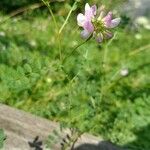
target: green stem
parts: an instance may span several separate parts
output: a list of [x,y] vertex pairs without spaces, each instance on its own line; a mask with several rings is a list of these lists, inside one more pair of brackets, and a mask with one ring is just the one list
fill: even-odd
[[61,43],[60,35],[58,34],[57,33],[58,38],[57,36],[58,40],[58,44],[59,54],[60,61],[62,61],[62,56]]
[[60,47],[61,43],[60,38],[62,30],[63,30],[69,19],[73,10],[74,10],[75,5],[76,7],[77,1],[75,1],[72,7],[67,16],[67,17],[64,22],[60,29],[59,28],[58,35],[59,45],[59,49],[60,61],[62,61],[62,57],[61,46]]
[[150,46],[150,44],[143,46],[135,50],[130,52],[129,54],[130,58],[132,56],[134,56],[139,53],[145,50],[149,50]]
[[52,10],[49,2],[45,2],[45,0],[42,0],[42,1],[47,7],[52,17],[53,21],[55,25],[55,27],[57,31],[57,35],[58,45],[59,52],[60,62],[62,60],[62,56],[61,47],[61,43],[59,31],[58,25],[53,12]]
[[55,26],[58,31],[58,25],[53,12],[52,11],[51,7],[49,2],[45,2],[45,0],[42,0],[42,1],[47,7],[51,15],[55,25]]
[[108,44],[106,44],[104,51],[103,61],[102,64],[102,68],[101,66],[103,76],[101,80],[102,80],[101,83],[101,91],[100,102],[102,100],[104,92],[103,87],[103,83],[104,83],[106,79],[105,75],[106,77],[106,73],[107,61],[108,51],[108,47],[112,42],[115,37],[116,37],[116,33],[115,33],[112,39],[109,40]]
[[75,1],[72,7],[71,8],[71,9],[68,14],[67,17],[64,22],[59,31],[59,34],[61,34],[61,33],[68,21],[70,17],[72,12],[73,12],[75,5],[76,7],[77,1]]
[[68,56],[63,59],[62,64],[64,64],[67,59],[68,58],[74,53],[75,53],[77,49],[91,39],[92,36],[89,37],[89,38],[75,47],[68,55]]
[[104,70],[105,68],[107,64],[108,48],[109,46],[110,45],[116,36],[117,33],[115,33],[113,37],[113,39],[112,37],[106,45],[104,51],[103,64]]

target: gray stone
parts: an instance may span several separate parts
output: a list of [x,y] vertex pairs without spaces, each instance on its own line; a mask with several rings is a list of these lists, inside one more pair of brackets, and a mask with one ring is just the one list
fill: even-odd
[[[60,131],[59,126],[59,124],[30,114],[20,110],[4,105],[0,104],[0,128],[3,129],[7,137],[5,142],[4,145],[5,145],[4,150],[34,150],[29,146],[29,142],[33,142],[36,136],[37,137],[38,136],[40,141],[45,141],[50,134],[55,130],[59,132],[60,136],[58,142],[54,143],[52,150],[60,150],[61,148],[60,142],[61,143],[63,138],[66,137],[66,134],[70,134],[70,130]],[[83,134],[77,141],[75,145],[75,149],[73,150],[121,150],[120,148],[116,146],[109,142],[102,142],[102,138],[98,138],[88,134]],[[43,145],[41,150],[45,150],[45,145]],[[41,149],[37,149],[35,150],[39,150]]]
[[[54,150],[60,150],[61,148],[60,144],[62,141],[62,139],[67,135],[65,134],[69,134],[70,130],[60,131],[59,124],[33,115],[17,109],[4,105],[0,104],[0,128],[3,129],[7,137],[4,146],[5,144],[4,150],[28,150],[32,149],[30,148],[28,143],[29,141],[31,142],[36,138],[34,137],[39,136],[39,138],[41,141],[45,141],[50,134],[55,130],[59,132],[60,136],[59,142],[56,142],[53,147]],[[77,141],[76,146],[78,146],[85,143],[97,144],[99,141],[99,139],[91,135],[85,134]]]
[[128,0],[128,1],[121,10],[128,15],[133,18],[136,18],[140,16],[145,16],[150,17],[150,0]]

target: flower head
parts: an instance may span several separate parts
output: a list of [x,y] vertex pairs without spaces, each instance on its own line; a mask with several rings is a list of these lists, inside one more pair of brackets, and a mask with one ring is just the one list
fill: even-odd
[[85,8],[85,14],[78,14],[77,19],[78,25],[84,29],[81,33],[81,36],[86,39],[93,35],[98,42],[102,42],[105,39],[109,39],[113,37],[113,34],[109,31],[113,28],[117,27],[120,22],[120,18],[117,18],[113,19],[113,13],[109,11],[107,15],[104,15],[104,7],[102,6],[99,13],[98,12],[95,4],[91,8],[88,3],[86,3]]

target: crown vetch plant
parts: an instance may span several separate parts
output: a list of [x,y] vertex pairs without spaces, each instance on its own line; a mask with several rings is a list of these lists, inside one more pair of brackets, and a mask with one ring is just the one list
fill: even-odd
[[[120,22],[120,18],[117,18],[113,19],[113,14],[110,10],[106,15],[104,6],[102,6],[98,9],[96,5],[90,6],[87,2],[85,5],[85,10],[84,14],[80,13],[77,16],[77,24],[84,29],[82,30],[81,35],[85,40],[85,41],[77,46],[70,52],[68,56],[65,57],[61,60],[60,58],[61,68],[66,75],[68,73],[65,69],[64,64],[68,58],[69,57],[81,46],[93,37],[95,38],[98,43],[102,43],[104,41],[112,38],[113,34],[111,30],[112,29],[118,26]],[[75,124],[80,117],[81,120],[80,116],[76,118],[76,117],[71,118],[71,112],[74,112],[79,105],[81,105],[79,101],[79,103],[75,101],[69,100],[70,101],[69,106],[66,107],[64,111],[66,111],[66,114],[69,115],[70,119],[68,122],[64,121],[63,123],[68,125],[69,127],[74,128],[79,128],[79,130],[75,131],[80,135],[91,128],[89,125],[87,128],[87,121],[83,119],[81,124],[83,124],[82,127],[77,127],[79,126]],[[99,109],[100,103],[103,99],[104,92],[103,87],[101,84],[101,88],[99,94],[98,92],[99,97],[99,101],[97,102],[93,102],[93,107],[87,107],[88,111],[83,112],[79,112],[83,115],[83,118],[87,118],[91,117],[91,114],[95,116],[94,119],[97,120],[97,118],[100,113]],[[61,34],[60,34],[64,28],[70,16],[73,9],[73,7],[75,7],[77,3],[77,1],[76,1],[69,13],[64,23],[60,29],[58,33],[58,43],[61,44],[60,39]],[[49,9],[55,23],[56,28],[58,28],[57,23],[49,4],[50,3],[45,3]],[[69,97],[70,99],[74,99],[74,95],[70,91],[69,93]],[[69,84],[70,84],[72,79],[68,78]],[[105,55],[106,53],[104,49],[104,56],[107,56]],[[101,80],[103,80],[103,77],[101,77]],[[80,96],[79,99],[83,99]],[[100,107],[103,108],[103,106]],[[97,103],[96,105],[94,104]],[[96,125],[95,123],[94,126]]]
[[79,13],[77,17],[77,21],[78,25],[84,29],[81,33],[81,36],[86,39],[93,35],[94,38],[100,43],[104,40],[109,39],[113,37],[113,35],[111,31],[111,29],[117,27],[120,22],[120,18],[117,18],[113,19],[113,14],[110,10],[107,15],[105,15],[105,11],[103,6],[98,10],[96,6],[97,5],[94,5],[90,7],[88,3],[86,3],[85,8],[85,14]]

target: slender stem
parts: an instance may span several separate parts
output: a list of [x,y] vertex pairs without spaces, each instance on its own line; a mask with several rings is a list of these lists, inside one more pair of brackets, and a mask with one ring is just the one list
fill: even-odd
[[61,39],[59,38],[61,38],[59,34],[60,33],[57,33],[58,43],[59,55],[60,61],[62,61],[62,56],[61,43]]
[[[9,17],[7,17],[1,21],[0,20],[0,24],[6,23],[5,22],[13,17],[14,17],[20,14],[30,10],[34,10],[39,8],[45,5],[45,3],[43,3],[43,0],[42,1],[42,3],[35,3],[31,5],[24,7],[22,7],[12,12],[7,16]],[[50,3],[50,1],[53,2],[55,1],[62,2],[61,0],[48,0]]]
[[22,7],[10,13],[9,16],[1,21],[0,20],[0,24],[4,23],[13,17],[15,17],[15,16],[25,12],[29,10],[34,10],[39,8],[43,6],[44,5],[46,4],[40,3],[36,3],[25,7]]
[[92,36],[89,37],[89,38],[75,47],[68,55],[68,56],[63,59],[62,64],[64,64],[67,59],[68,58],[74,53],[75,53],[77,49],[91,39]]
[[113,37],[113,39],[112,37],[106,45],[104,51],[103,64],[104,70],[107,64],[107,60],[108,52],[108,47],[112,42],[116,36],[116,32]]
[[62,60],[62,56],[61,47],[61,43],[59,31],[58,25],[53,12],[52,10],[49,2],[45,2],[45,0],[42,0],[43,2],[47,7],[51,15],[55,25],[55,27],[57,31],[57,36],[58,46],[59,52],[60,62]]
[[129,56],[133,56],[145,50],[149,50],[147,49],[150,48],[150,44],[143,46],[129,53]]
[[111,76],[110,82],[114,80],[119,73],[120,71],[120,69],[116,71],[112,77]]
[[71,150],[74,150],[74,147],[79,138],[81,137],[83,133],[82,132],[78,134],[78,135],[73,142],[71,148]]
[[60,39],[61,33],[68,21],[70,16],[71,16],[72,10],[73,12],[75,5],[76,7],[77,1],[75,1],[72,7],[67,16],[67,17],[64,22],[60,29],[59,28],[58,34],[59,48],[60,61],[62,61],[62,57],[61,46],[61,40]]
[[51,15],[55,25],[55,26],[58,31],[58,25],[53,12],[52,11],[51,7],[49,2],[47,2],[44,0],[41,1],[47,6],[47,7]]
[[77,1],[75,1],[72,7],[67,16],[67,17],[64,22],[59,31],[59,34],[61,34],[61,33],[68,21],[70,17],[72,12],[73,12],[75,5],[76,7]]
[[106,46],[105,47],[104,51],[103,55],[104,53],[103,58],[102,65],[101,70],[102,68],[101,72],[102,72],[101,82],[100,91],[101,91],[100,96],[100,102],[102,102],[105,91],[104,88],[104,83],[106,79],[106,73],[107,59],[108,51],[108,47],[112,42],[116,35],[116,32],[111,40],[110,38],[110,40]]
[[107,59],[108,50],[108,46],[106,46],[104,51],[103,64],[104,69],[106,67]]

